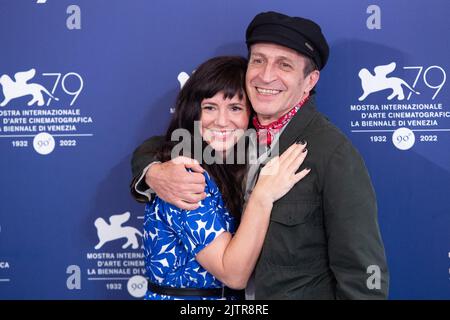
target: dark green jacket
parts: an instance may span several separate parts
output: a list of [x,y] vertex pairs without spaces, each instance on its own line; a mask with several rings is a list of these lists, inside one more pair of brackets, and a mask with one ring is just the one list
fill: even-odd
[[[290,122],[279,139],[280,154],[299,138],[307,141],[308,155],[301,168],[310,167],[311,171],[305,178],[294,186],[286,196],[274,203],[268,230],[260,257],[255,270],[256,299],[387,299],[389,278],[384,249],[378,225],[376,198],[364,161],[348,139],[320,113],[316,110],[312,96]],[[134,183],[146,165],[153,161],[152,152],[161,142],[161,137],[148,140],[135,151],[132,163],[134,177],[132,185],[134,191]],[[377,270],[381,271],[379,281]]]

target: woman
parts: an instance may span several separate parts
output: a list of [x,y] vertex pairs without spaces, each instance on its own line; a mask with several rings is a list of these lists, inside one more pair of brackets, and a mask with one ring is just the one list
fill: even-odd
[[[146,299],[156,300],[167,299],[236,299],[237,293],[227,288],[244,289],[259,255],[268,226],[270,214],[274,202],[285,194],[308,173],[308,168],[296,174],[307,153],[304,145],[294,144],[279,157],[272,159],[262,170],[241,218],[243,198],[243,182],[247,166],[235,164],[203,163],[206,185],[205,189],[206,197],[194,211],[182,210],[157,197],[146,206],[144,222],[144,249],[149,284]],[[170,160],[174,143],[170,141],[173,132],[178,129],[186,129],[192,137],[199,133],[203,140],[202,149],[212,148],[218,158],[237,157],[236,153],[231,153],[249,123],[251,109],[244,90],[247,61],[241,57],[218,57],[209,60],[199,66],[183,87],[177,98],[176,110],[166,135],[166,141],[158,157],[163,161]],[[194,125],[195,120],[201,122],[198,127]]]

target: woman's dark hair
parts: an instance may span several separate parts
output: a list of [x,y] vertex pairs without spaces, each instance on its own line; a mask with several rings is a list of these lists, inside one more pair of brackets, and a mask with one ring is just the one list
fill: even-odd
[[[241,99],[245,97],[247,105],[250,105],[245,92],[245,74],[247,66],[247,59],[237,56],[222,56],[210,59],[203,63],[197,68],[184,85],[177,96],[174,113],[165,136],[165,144],[161,149],[157,157],[164,161],[170,160],[172,148],[178,143],[171,141],[172,132],[177,129],[187,129],[191,135],[192,147],[194,142],[194,121],[200,121],[201,115],[201,102],[205,99],[210,98],[222,91],[224,99],[230,99],[237,95]],[[220,190],[228,210],[234,216],[240,221],[242,206],[244,199],[244,193],[243,182],[246,172],[246,164],[236,164],[236,161],[232,161],[233,164],[205,163],[200,162],[204,168],[213,178]],[[202,152],[208,145],[202,139]],[[193,158],[193,154],[184,155]],[[232,153],[237,157],[237,152]]]

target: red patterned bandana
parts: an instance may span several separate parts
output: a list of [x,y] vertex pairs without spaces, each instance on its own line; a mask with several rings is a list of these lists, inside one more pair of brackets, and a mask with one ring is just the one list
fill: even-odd
[[257,130],[258,139],[260,144],[265,144],[270,147],[276,133],[277,133],[294,117],[297,112],[304,104],[308,99],[309,95],[305,97],[295,106],[287,113],[281,117],[277,120],[267,125],[261,125],[256,115],[253,118],[253,124]]

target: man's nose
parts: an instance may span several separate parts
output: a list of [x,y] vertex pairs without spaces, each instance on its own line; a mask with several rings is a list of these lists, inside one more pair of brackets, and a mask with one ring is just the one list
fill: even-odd
[[263,81],[267,83],[269,83],[275,80],[276,75],[275,74],[274,64],[272,63],[267,63],[263,68],[261,71],[260,76]]

